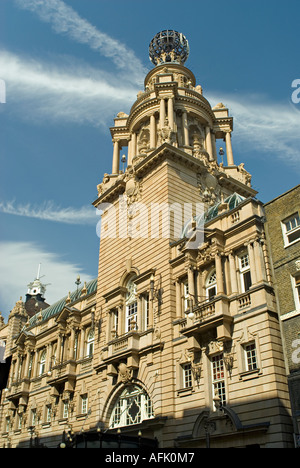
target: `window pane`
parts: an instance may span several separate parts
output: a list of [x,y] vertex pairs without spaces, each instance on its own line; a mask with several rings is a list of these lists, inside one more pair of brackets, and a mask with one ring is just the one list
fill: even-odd
[[133,302],[127,306],[127,331],[136,330],[137,328],[137,302]]
[[223,355],[222,353],[218,355],[217,355],[212,358],[213,381],[213,397],[219,397],[221,406],[225,406],[226,404],[226,398],[225,377]]
[[216,356],[215,355],[212,359],[213,367],[213,380],[223,379],[224,377],[224,371],[223,356],[224,355],[220,354]]
[[252,284],[250,271],[247,271],[247,272],[243,274],[244,288],[245,291],[248,291],[250,288]]
[[286,230],[289,231],[296,228],[296,227],[300,226],[300,221],[299,214],[296,214],[296,215],[292,217],[287,221],[284,223],[286,227]]
[[216,288],[215,286],[213,287],[208,289],[208,299],[211,300],[216,296]]
[[208,284],[209,285],[216,283],[216,272],[214,271],[211,275],[209,279]]
[[249,370],[249,371],[257,369],[257,362],[256,351],[256,347],[254,343],[250,344],[245,347],[247,362],[247,370]]
[[240,257],[241,270],[242,269],[249,267],[249,258],[248,254],[246,254]]
[[288,235],[288,237],[289,243],[290,243],[298,239],[300,239],[300,230],[298,230]]
[[185,364],[183,367],[183,384],[184,388],[188,388],[192,387],[192,373],[191,364]]
[[214,396],[218,396],[220,398],[220,402],[221,406],[225,406],[226,404],[226,399],[225,382],[223,381],[215,383],[214,384]]
[[111,428],[129,425],[140,424],[143,420],[153,418],[154,416],[153,408],[151,400],[147,393],[141,388],[136,386],[126,387],[119,397],[113,409],[110,424]]

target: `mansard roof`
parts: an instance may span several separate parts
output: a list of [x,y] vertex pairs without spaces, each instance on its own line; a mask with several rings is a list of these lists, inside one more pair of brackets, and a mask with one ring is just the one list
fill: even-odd
[[29,327],[35,325],[39,322],[47,320],[52,317],[58,315],[64,308],[67,304],[67,299],[69,298],[71,303],[75,302],[81,298],[82,291],[86,286],[86,291],[85,295],[91,294],[97,290],[97,277],[89,282],[84,286],[66,296],[45,309],[36,314],[30,318],[29,323]]
[[[203,213],[193,218],[196,224],[195,228],[200,228],[204,226],[204,224],[210,221],[219,215],[219,208],[222,204],[226,204],[229,208],[225,211],[229,211],[235,208],[246,199],[246,198],[235,192],[225,199],[224,201],[220,201]],[[191,228],[191,221],[187,222],[182,231],[181,238],[186,237]]]

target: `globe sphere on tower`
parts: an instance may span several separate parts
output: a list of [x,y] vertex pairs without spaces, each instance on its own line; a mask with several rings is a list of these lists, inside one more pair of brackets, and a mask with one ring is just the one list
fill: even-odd
[[189,46],[188,42],[186,38],[183,34],[173,30],[163,30],[155,35],[150,43],[149,48],[149,57],[154,65],[159,65],[163,63],[169,62],[173,62],[181,64],[184,64],[188,57],[189,53]]

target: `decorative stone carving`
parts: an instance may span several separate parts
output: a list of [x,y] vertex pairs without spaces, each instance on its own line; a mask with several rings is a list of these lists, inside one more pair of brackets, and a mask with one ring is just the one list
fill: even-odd
[[128,206],[140,200],[141,198],[142,185],[140,181],[136,175],[133,167],[129,167],[126,172],[124,182],[125,180],[125,192]]
[[126,383],[132,380],[133,374],[133,373],[132,369],[128,369],[127,365],[124,363],[120,363],[118,367],[118,373],[119,379],[121,382]]
[[103,178],[102,183],[97,185],[98,196],[100,196],[108,187],[109,181],[110,183],[110,178],[109,174],[105,173]]
[[252,177],[250,173],[244,169],[244,163],[241,163],[237,168],[238,170],[241,174],[243,176],[244,182],[247,186],[251,186],[251,179]]
[[177,136],[176,132],[174,132],[168,124],[168,119],[166,118],[164,127],[162,127],[158,133],[159,140],[159,144],[168,143],[172,145],[175,145],[177,142]]
[[203,162],[205,166],[208,166],[209,155],[208,154],[205,150],[203,144],[203,138],[202,138],[196,133],[194,133],[192,137],[193,137],[193,148],[192,152],[193,156],[199,159]]
[[199,192],[201,196],[202,202],[212,206],[217,203],[220,199],[221,193],[221,189],[218,182],[217,178],[210,172],[203,176],[198,174],[198,184]]
[[150,147],[150,136],[149,129],[146,128],[141,131],[138,144],[139,154],[145,154]]

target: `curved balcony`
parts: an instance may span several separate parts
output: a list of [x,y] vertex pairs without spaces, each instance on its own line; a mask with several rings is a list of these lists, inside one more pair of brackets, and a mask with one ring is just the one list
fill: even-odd
[[127,359],[127,364],[132,368],[138,367],[139,357],[143,354],[147,354],[151,355],[153,351],[162,346],[161,340],[155,333],[154,329],[152,328],[142,332],[134,330],[115,338],[108,342],[107,346],[102,349],[103,354],[101,362],[95,366],[96,370],[99,370],[104,367],[117,364],[122,359]]
[[76,380],[76,361],[72,360],[68,360],[54,366],[52,368],[47,374],[47,383],[50,385],[56,385],[61,383],[65,383],[67,381],[71,381],[71,382]]
[[217,338],[224,341],[232,338],[231,335],[230,326],[233,320],[229,310],[230,302],[226,296],[221,295],[208,302],[206,301],[194,306],[188,314],[186,318],[179,321],[180,327],[180,333],[187,337],[192,337],[199,338],[201,334],[212,328],[216,328],[217,332]]
[[30,379],[28,378],[24,378],[17,381],[13,381],[10,388],[7,392],[6,396],[8,400],[14,399],[16,398],[27,397],[29,394],[30,383]]

